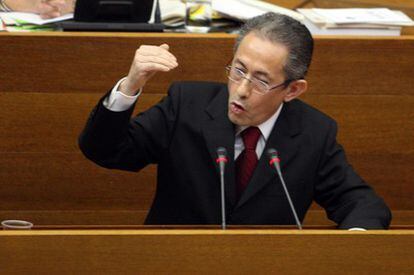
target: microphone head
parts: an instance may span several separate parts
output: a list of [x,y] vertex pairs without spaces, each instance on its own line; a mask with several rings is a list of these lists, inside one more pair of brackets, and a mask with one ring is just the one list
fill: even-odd
[[217,163],[227,162],[227,150],[223,147],[218,147],[216,150],[217,156],[218,156],[216,160]]
[[216,151],[218,156],[221,157],[226,157],[227,155],[227,150],[223,147],[218,147]]
[[276,164],[277,168],[278,167],[280,160],[278,156],[278,152],[274,148],[270,148],[267,150],[267,154],[269,158],[270,159],[269,164],[272,166]]
[[269,148],[267,151],[267,153],[268,157],[272,159],[273,158],[278,157],[278,153],[277,150],[276,150],[273,148]]

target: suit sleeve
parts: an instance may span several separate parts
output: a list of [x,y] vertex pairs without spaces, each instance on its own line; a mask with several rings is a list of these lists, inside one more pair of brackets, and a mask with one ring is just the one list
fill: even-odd
[[167,96],[157,104],[146,111],[131,119],[135,104],[127,110],[119,112],[114,112],[104,107],[102,103],[105,97],[101,99],[90,115],[85,127],[79,138],[79,147],[86,157],[101,166],[112,169],[117,169],[133,171],[137,171],[151,163],[157,163],[162,154],[167,148],[174,126],[179,95],[179,89],[178,85],[171,85]]
[[384,202],[374,191],[354,170],[347,161],[343,148],[336,142],[337,128],[336,123],[332,120],[324,144],[323,154],[319,162],[317,184],[315,187],[315,199],[317,203],[324,207],[327,212],[328,218],[337,223],[339,228],[346,229],[354,227],[359,227],[367,229],[384,229],[388,228],[391,220],[391,212]]

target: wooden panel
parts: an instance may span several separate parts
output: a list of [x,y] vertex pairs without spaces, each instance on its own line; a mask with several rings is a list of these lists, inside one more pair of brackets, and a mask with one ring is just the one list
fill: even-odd
[[[0,111],[0,152],[14,153],[19,152],[77,152],[77,138],[87,119],[89,113],[102,95],[90,94],[58,94],[36,93],[0,93],[0,103],[2,107]],[[414,96],[401,94],[400,96],[386,95],[330,95],[328,90],[326,95],[315,94],[309,91],[302,99],[323,111],[338,121],[339,127],[339,139],[346,147],[348,152],[368,153],[383,152],[389,154],[411,154],[414,150],[414,145],[410,137],[414,137]],[[160,100],[164,95],[143,94],[139,100],[136,113],[148,108]]]
[[[47,226],[51,227],[68,226],[84,226],[88,225],[93,226],[134,225],[142,225],[147,215],[148,209],[124,210],[103,210],[102,207],[98,210],[75,210],[77,209],[61,210],[0,210],[0,220],[5,220],[16,219],[30,221],[37,227]],[[326,213],[319,206],[313,205],[307,214],[303,223],[305,227],[316,226],[331,226],[335,229],[336,225],[326,217]],[[414,224],[414,210],[392,210],[393,217],[391,227],[411,226]]]
[[[172,52],[177,56],[180,66],[171,74],[161,74],[147,87],[147,91],[164,93],[170,82],[187,79],[212,80],[225,78],[225,66],[231,57],[234,36],[215,34],[217,35],[207,35],[133,34],[98,36],[100,34],[72,34],[63,33],[56,35],[0,35],[0,45],[9,45],[0,49],[1,62],[0,71],[5,72],[0,75],[1,91],[36,92],[96,92],[101,93],[111,88],[116,81],[127,74],[136,49],[142,44],[159,45],[166,42],[170,45]],[[24,81],[19,80],[16,76],[24,76]],[[15,64],[10,67],[6,64]]]
[[[0,93],[0,122],[0,152],[78,152],[77,138],[82,130],[91,111],[104,94],[103,90],[100,94],[96,93],[83,94],[65,93],[20,93],[16,92],[6,93]],[[166,94],[143,94],[137,104],[137,112],[144,110],[158,102]]]
[[[342,94],[346,95],[353,94],[413,94],[414,80],[412,76],[412,65],[414,62],[414,40],[396,40],[368,39],[364,40],[354,39],[315,39],[315,52],[308,79],[310,86],[310,92],[314,93],[329,94]],[[405,58],[397,58],[402,55]]]
[[[336,226],[334,222],[330,221],[326,216],[326,212],[314,203],[311,208],[306,215],[303,224],[306,226],[322,225],[331,226]],[[392,219],[391,226],[410,226],[414,224],[414,210],[398,210],[392,209]]]
[[79,153],[39,153],[11,154],[5,153],[0,160],[1,171],[0,176],[1,181],[0,190],[1,197],[0,210],[93,210],[117,210],[148,209],[153,197],[155,185],[155,166],[149,166],[138,173],[118,171],[101,168],[87,160]]
[[[230,61],[235,36],[223,34],[196,35],[162,34],[155,35],[147,34],[72,34],[68,33],[50,34],[46,33],[33,35],[0,34],[0,44],[9,46],[0,48],[1,63],[0,92],[38,92],[57,93],[74,92],[101,93],[107,90],[119,79],[127,73],[135,50],[140,44],[160,44],[166,42],[171,45],[171,51],[178,57],[179,67],[171,72],[157,76],[157,81],[150,82],[146,88],[146,93],[164,93],[171,81],[188,80],[212,80],[225,81],[224,67]],[[414,61],[414,36],[391,38],[366,38],[316,37],[315,42],[315,53],[309,76],[312,93],[357,94],[387,94],[412,93],[414,82],[412,75],[412,65]],[[15,76],[24,76],[24,81],[20,78]]]
[[[155,186],[155,167],[149,167],[139,174],[102,169],[86,160],[78,150],[77,139],[90,111],[99,99],[128,69],[130,60],[137,45],[144,42],[158,44],[167,41],[180,59],[181,68],[170,74],[164,74],[148,85],[139,101],[137,110],[143,110],[157,102],[163,95],[172,80],[225,80],[221,70],[228,61],[234,37],[229,35],[111,34],[60,34],[0,34],[0,43],[7,47],[0,47],[0,72],[0,117],[0,218],[27,218],[41,224],[55,223],[60,224],[133,224],[142,223],[152,199]],[[303,99],[335,118],[339,124],[339,140],[345,147],[351,162],[356,169],[378,192],[399,216],[392,224],[413,224],[414,192],[412,181],[414,174],[410,164],[414,162],[414,110],[412,66],[414,59],[414,37],[388,38],[316,38],[315,58],[310,71],[309,80],[311,88]],[[306,221],[311,224],[329,224],[323,214],[310,214]],[[190,49],[204,54],[187,57]],[[318,207],[313,207],[312,213],[321,213]],[[25,75],[23,79],[15,75]]]
[[248,230],[203,230],[54,230],[17,232],[7,231],[0,232],[0,258],[2,263],[2,272],[8,274],[23,274],[27,273],[42,274],[47,270],[47,274],[158,274],[162,273],[175,274],[215,274],[219,273],[230,274],[267,274],[271,273],[290,274],[412,274],[414,270],[412,259],[414,252],[414,234],[412,230],[399,230],[364,232],[355,232],[324,230]]
[[346,96],[305,94],[304,100],[337,120],[339,127],[339,139],[342,144],[345,145],[348,151],[358,153],[364,152],[365,153],[386,152],[389,154],[408,154],[414,151],[414,144],[412,138],[414,134],[414,100],[414,95],[404,95],[403,91],[400,96],[384,95],[355,95]]
[[[100,168],[85,159],[79,154],[21,154],[17,155],[5,153],[0,161],[1,168],[0,177],[3,183],[0,187],[1,198],[0,209],[18,209],[22,210],[35,209],[51,210],[56,209],[147,209],[151,201],[154,190],[156,174],[154,168],[148,168],[138,173],[122,172]],[[387,153],[371,156],[351,156],[352,164],[363,178],[372,185],[394,210],[405,210],[414,209],[413,195],[414,191],[412,184],[412,170],[410,165],[414,160],[414,156],[397,155],[396,160],[391,164],[386,159]]]
[[[155,167],[151,167],[138,174],[104,169],[96,166],[82,156],[77,146],[77,137],[85,122],[89,112],[101,95],[93,93],[89,94],[51,93],[0,93],[0,120],[5,123],[0,124],[0,151],[2,155],[0,162],[0,180],[6,184],[0,185],[1,202],[0,210],[138,210],[145,213],[150,205],[155,186]],[[414,103],[414,97],[410,95],[394,96],[349,95],[322,95],[309,93],[304,99],[334,117],[339,123],[339,139],[345,147],[351,162],[355,168],[376,190],[394,210],[407,210],[414,209],[412,179],[414,175],[410,164],[414,162],[414,145],[410,137],[414,136],[414,112],[411,107]],[[158,101],[162,95],[143,94],[137,109],[144,109]]]
[[[116,210],[103,209],[101,206],[99,210],[83,209],[78,209],[73,208],[66,210],[56,210],[56,208],[49,208],[52,210],[23,210],[19,209],[7,210],[0,210],[0,221],[7,220],[23,220],[32,222],[34,224],[35,228],[45,226],[83,226],[90,225],[94,226],[119,225],[125,226],[128,225],[143,225],[148,212],[148,206],[144,209],[128,210],[124,210],[120,209]],[[325,224],[323,215],[317,215],[311,219],[314,224]],[[414,223],[414,217],[410,220]]]

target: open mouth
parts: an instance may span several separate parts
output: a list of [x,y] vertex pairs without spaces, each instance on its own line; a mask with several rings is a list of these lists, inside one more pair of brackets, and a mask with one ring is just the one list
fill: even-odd
[[231,102],[230,104],[230,108],[233,113],[238,114],[239,114],[245,111],[244,107],[241,105],[235,102]]

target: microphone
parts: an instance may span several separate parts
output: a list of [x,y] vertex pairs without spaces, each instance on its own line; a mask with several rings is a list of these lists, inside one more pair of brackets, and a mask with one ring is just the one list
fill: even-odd
[[225,202],[225,191],[224,176],[225,166],[228,160],[227,157],[227,150],[223,147],[218,147],[216,151],[218,157],[217,157],[216,161],[219,165],[220,174],[221,194],[221,206],[222,226],[222,230],[226,229],[226,225]]
[[302,230],[302,226],[298,218],[295,208],[291,199],[287,188],[281,172],[280,164],[280,160],[278,156],[278,152],[275,149],[271,148],[267,150],[267,156],[268,154],[270,160],[269,164],[275,168],[282,184],[284,191],[289,203],[290,207],[295,219],[297,226],[300,230]]

